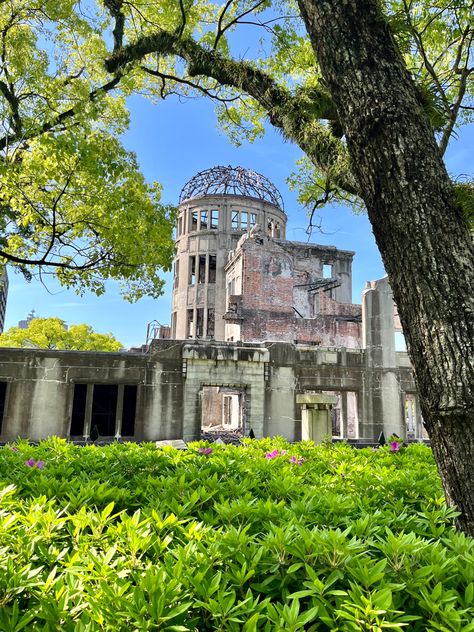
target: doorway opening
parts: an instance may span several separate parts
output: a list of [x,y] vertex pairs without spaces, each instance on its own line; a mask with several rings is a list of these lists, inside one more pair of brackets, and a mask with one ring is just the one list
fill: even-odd
[[236,437],[243,436],[246,424],[245,413],[245,400],[246,398],[245,389],[222,386],[204,386],[201,391],[201,432],[202,436],[218,437],[220,436],[225,439],[226,436]]

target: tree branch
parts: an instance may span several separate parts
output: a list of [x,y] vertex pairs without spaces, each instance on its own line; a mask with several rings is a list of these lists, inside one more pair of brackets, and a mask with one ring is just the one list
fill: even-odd
[[358,195],[358,187],[350,168],[347,150],[344,143],[330,132],[329,127],[322,124],[319,119],[337,120],[337,115],[331,100],[325,92],[316,88],[307,91],[301,90],[294,95],[286,88],[278,84],[268,75],[247,62],[224,57],[215,51],[208,50],[190,38],[181,39],[176,34],[163,31],[151,35],[145,36],[115,52],[105,63],[108,72],[116,72],[152,53],[156,54],[178,56],[188,64],[188,73],[192,77],[201,75],[215,79],[220,84],[235,88],[250,95],[266,112],[272,124],[280,129],[285,137],[299,145],[319,170],[329,175],[334,184],[352,194]]

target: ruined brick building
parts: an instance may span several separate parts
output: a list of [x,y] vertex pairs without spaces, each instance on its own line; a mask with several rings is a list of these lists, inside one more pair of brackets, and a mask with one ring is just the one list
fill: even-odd
[[199,438],[202,427],[221,425],[262,436],[281,435],[291,440],[300,438],[304,394],[329,395],[335,403],[332,412],[332,435],[341,438],[375,440],[381,432],[416,439],[425,437],[408,354],[395,350],[395,331],[399,326],[388,279],[368,282],[360,304],[352,304],[352,261],[354,253],[333,247],[286,241],[286,216],[281,195],[264,176],[241,168],[217,167],[198,174],[185,185],[179,199],[170,334],[134,352],[98,353],[20,349],[0,349],[0,441],[26,436],[36,439],[54,434],[77,439],[87,438],[95,425],[102,437],[146,440]]
[[335,247],[287,241],[285,237],[287,218],[280,193],[264,176],[241,168],[215,167],[197,175],[184,186],[180,199],[176,239],[171,336],[178,339],[211,339],[227,341],[262,342],[274,340],[337,347],[361,348],[361,305],[352,305],[352,261],[354,252],[339,250]]

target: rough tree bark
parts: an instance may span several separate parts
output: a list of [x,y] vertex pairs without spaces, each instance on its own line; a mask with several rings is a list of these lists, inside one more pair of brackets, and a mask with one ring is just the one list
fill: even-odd
[[347,141],[355,173],[390,281],[407,340],[408,351],[415,370],[423,417],[432,441],[433,449],[449,503],[460,511],[458,526],[465,532],[474,535],[474,252],[464,219],[454,200],[452,186],[418,98],[417,90],[409,75],[375,0],[297,0],[327,85],[334,100]]

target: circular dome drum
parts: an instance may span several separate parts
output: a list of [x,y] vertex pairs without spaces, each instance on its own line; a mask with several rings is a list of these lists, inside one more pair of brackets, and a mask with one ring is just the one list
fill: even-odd
[[180,204],[185,201],[209,195],[233,195],[250,197],[266,201],[283,210],[284,206],[282,196],[276,187],[264,176],[255,171],[239,167],[231,167],[217,166],[200,172],[185,184],[180,194],[179,200]]

